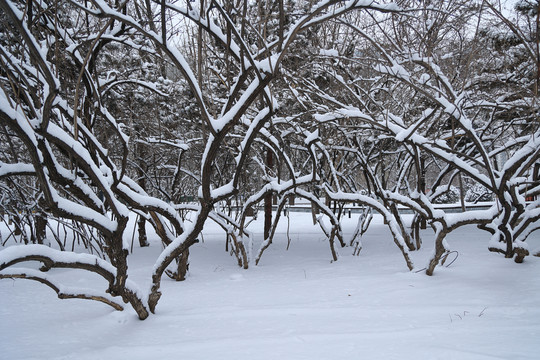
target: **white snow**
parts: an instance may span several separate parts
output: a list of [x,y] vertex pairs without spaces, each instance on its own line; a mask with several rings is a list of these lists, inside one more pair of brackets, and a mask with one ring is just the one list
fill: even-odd
[[211,190],[211,194],[212,198],[218,198],[227,194],[232,194],[234,191],[234,184],[232,180],[230,182],[216,189]]
[[[59,300],[50,288],[28,280],[0,279],[0,358],[13,360],[46,359],[128,359],[132,360],[161,359],[396,359],[404,360],[433,359],[537,359],[540,352],[540,258],[527,257],[523,264],[516,264],[500,255],[487,252],[489,234],[467,225],[450,234],[447,244],[460,255],[449,268],[437,268],[434,277],[408,271],[380,215],[375,215],[370,228],[361,240],[363,247],[359,257],[351,256],[353,248],[340,249],[340,260],[332,263],[328,243],[319,226],[313,225],[310,213],[291,213],[291,244],[287,252],[287,222],[282,220],[273,243],[263,255],[259,266],[242,271],[224,250],[225,234],[216,224],[208,222],[204,232],[204,241],[191,248],[189,279],[180,283],[163,278],[162,295],[156,314],[142,322],[128,306],[120,313],[101,303],[87,300]],[[130,259],[129,279],[143,285],[148,281],[154,261],[163,248],[154,235],[149,248],[136,248]],[[55,279],[64,280],[66,286],[101,289],[103,280],[80,271],[53,268]],[[433,230],[424,230],[423,250],[410,253],[415,263],[424,264],[433,250]],[[262,241],[263,215],[250,225],[256,245]],[[358,215],[342,220],[346,239],[355,229]],[[527,242],[532,250],[540,248],[540,233],[533,233]]]
[[11,164],[4,163],[0,160],[0,177],[2,177],[12,173],[34,173],[34,168],[32,164],[21,163]]
[[308,145],[313,142],[317,140],[319,137],[319,131],[317,128],[316,130],[306,135],[306,139],[304,141],[305,144]]
[[28,244],[30,245],[10,246],[4,249],[0,253],[0,267],[16,259],[31,256],[37,256],[50,259],[55,262],[73,263],[86,264],[91,266],[96,265],[114,275],[116,274],[116,268],[106,261],[94,255],[82,253],[64,252],[45,246],[46,245]]
[[339,57],[339,52],[335,49],[321,49],[319,52],[320,55],[322,56],[335,57]]

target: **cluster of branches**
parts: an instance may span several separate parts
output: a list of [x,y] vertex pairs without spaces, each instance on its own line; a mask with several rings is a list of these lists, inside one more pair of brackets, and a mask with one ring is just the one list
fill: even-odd
[[[160,286],[164,273],[180,281],[186,274],[189,248],[197,242],[208,219],[219,224],[241,267],[259,261],[272,240],[283,209],[292,196],[307,199],[330,220],[331,230],[318,219],[329,240],[333,260],[337,260],[336,244],[361,246],[360,237],[366,230],[373,210],[381,214],[409,269],[415,269],[408,253],[421,247],[420,227],[428,222],[436,232],[435,252],[426,273],[431,274],[447,250],[446,234],[465,224],[475,224],[492,234],[490,248],[520,262],[528,253],[525,241],[540,217],[538,201],[525,201],[540,192],[535,173],[539,155],[537,110],[539,58],[537,33],[526,26],[538,17],[537,5],[520,3],[520,22],[511,23],[496,6],[484,0],[481,4],[452,0],[435,5],[428,1],[391,3],[367,1],[217,1],[132,1],[72,0],[28,1],[6,0],[1,2],[0,75],[0,187],[7,189],[0,202],[20,229],[30,228],[32,245],[12,247],[0,251],[0,278],[15,277],[36,280],[53,288],[60,296],[98,300],[122,310],[116,296],[132,306],[142,320],[154,311],[161,296]],[[129,214],[137,214],[140,246],[147,246],[145,224],[149,222],[165,246],[153,268],[151,289],[141,290],[127,278],[128,243],[127,239]],[[453,217],[433,205],[459,184],[463,206],[467,184],[494,198],[492,208],[484,212],[465,211]],[[108,282],[107,294],[62,288],[46,270],[61,267],[96,272]],[[95,254],[69,254],[57,236],[58,251],[43,244],[50,223],[68,224]],[[256,254],[252,250],[252,235],[247,230],[249,212],[263,202],[265,206],[264,240]],[[360,203],[366,208],[351,239],[345,240],[340,223],[344,203]],[[43,262],[42,272],[12,266],[27,261]],[[410,208],[416,215],[411,225],[401,217],[398,207]],[[487,22],[506,23],[507,32],[493,33]],[[501,53],[515,52],[512,58],[490,56],[498,46]],[[272,219],[272,198],[277,197],[276,219]]]
[[[427,10],[414,10],[408,20],[372,17],[357,24],[340,20],[341,25],[357,35],[357,54],[330,59],[334,62],[320,67],[321,73],[327,80],[321,83],[308,81],[302,86],[304,102],[312,101],[321,104],[315,117],[328,131],[341,132],[340,138],[346,140],[330,147],[342,157],[353,156],[364,173],[365,183],[377,197],[380,203],[396,217],[406,245],[411,250],[420,245],[413,243],[395,209],[396,204],[412,209],[417,215],[412,227],[416,231],[416,221],[427,218],[436,232],[435,253],[426,271],[431,275],[444,253],[450,250],[445,240],[447,234],[460,226],[474,224],[492,234],[489,249],[521,262],[529,253],[525,241],[531,232],[538,228],[538,176],[539,136],[538,109],[538,54],[531,49],[539,42],[535,28],[527,36],[518,26],[511,26],[506,35],[512,40],[500,45],[500,36],[484,29],[490,22],[507,21],[501,11],[487,1],[478,5],[449,0]],[[464,179],[487,190],[495,199],[492,209],[482,212],[466,211],[464,204]],[[456,183],[460,186],[463,212],[458,216],[449,216],[432,205]],[[523,28],[538,20],[538,3],[531,3],[521,19]],[[336,200],[356,197],[355,185],[344,191],[335,186],[327,195]],[[494,46],[504,46],[499,52],[516,53],[512,59],[493,58]],[[347,172],[331,171],[336,176],[352,176]],[[471,29],[468,17],[476,20],[476,26]],[[506,77],[508,84],[501,85],[500,77]],[[481,16],[483,11],[490,13],[485,20]],[[504,65],[501,70],[492,63]]]

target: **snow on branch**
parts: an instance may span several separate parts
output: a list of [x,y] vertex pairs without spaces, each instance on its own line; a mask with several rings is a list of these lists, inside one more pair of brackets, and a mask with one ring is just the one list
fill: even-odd
[[50,276],[41,272],[32,269],[18,268],[10,268],[9,271],[4,270],[0,272],[0,279],[25,279],[37,281],[49,287],[55,291],[59,299],[82,299],[98,301],[106,304],[119,311],[123,311],[124,307],[120,303],[116,302],[112,296],[95,291],[91,289],[83,288],[70,287],[59,284]]
[[116,274],[116,268],[110,263],[94,255],[88,254],[59,251],[44,245],[34,244],[25,245],[11,246],[0,251],[0,270],[3,270],[15,264],[28,261],[38,261],[43,263],[42,270],[48,270],[52,268],[70,268],[87,270],[99,274],[110,283],[114,282]]
[[27,175],[35,175],[35,170],[32,164],[23,163],[9,164],[0,162],[0,178],[12,176]]

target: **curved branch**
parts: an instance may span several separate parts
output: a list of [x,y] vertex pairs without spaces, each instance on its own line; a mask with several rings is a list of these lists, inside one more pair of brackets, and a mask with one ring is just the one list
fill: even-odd
[[79,289],[55,284],[51,279],[32,269],[11,269],[11,271],[7,273],[0,273],[0,279],[24,279],[37,281],[49,287],[55,291],[59,299],[82,299],[98,301],[110,306],[119,311],[123,311],[124,307],[120,304],[116,302],[110,297],[96,294],[92,294],[90,289]]

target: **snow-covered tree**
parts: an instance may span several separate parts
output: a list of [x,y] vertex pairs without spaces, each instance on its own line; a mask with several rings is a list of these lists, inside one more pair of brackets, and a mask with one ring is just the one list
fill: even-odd
[[[278,115],[279,105],[273,87],[285,58],[300,33],[350,12],[369,9],[376,11],[397,11],[396,6],[360,1],[342,1],[306,2],[301,13],[286,17],[284,2],[259,4],[256,15],[266,20],[261,27],[254,25],[247,15],[255,11],[249,1],[235,3],[214,1],[157,4],[132,2],[80,1],[29,3],[8,0],[1,3],[6,25],[15,36],[1,46],[2,94],[0,123],[8,129],[2,135],[23,145],[19,150],[25,157],[5,156],[0,166],[3,180],[32,175],[41,193],[41,208],[51,217],[79,222],[97,231],[104,256],[63,252],[39,245],[10,247],[0,252],[0,276],[29,278],[47,284],[63,297],[80,297],[103,301],[117,308],[123,307],[114,297],[130,303],[142,319],[155,309],[160,297],[161,278],[175,260],[185,267],[185,254],[196,241],[207,219],[217,220],[231,238],[240,264],[246,268],[250,260],[249,233],[245,231],[245,209],[273,192],[283,199],[293,192],[316,203],[332,218],[331,244],[335,237],[342,238],[335,216],[313,193],[304,189],[320,181],[317,132],[306,129]],[[123,239],[129,215],[134,212],[150,221],[166,246],[157,260],[152,274],[152,286],[147,295],[127,279],[128,244]],[[58,266],[93,271],[107,280],[110,297],[90,291],[67,291],[51,276],[11,266],[29,260],[42,261],[44,271]],[[144,154],[163,154],[156,146],[171,146],[178,155],[172,183],[165,186],[159,181],[145,189],[140,181],[146,169],[141,166]],[[206,43],[198,42],[199,50],[204,48],[206,56],[198,56],[196,63],[207,62],[204,66],[195,66],[177,47],[176,21],[188,22],[205,34]],[[248,166],[260,164],[261,180],[255,181],[238,221],[216,210],[216,205],[242,191]],[[169,89],[163,87],[171,72],[193,105],[197,119],[180,116],[182,110],[170,103],[148,103],[149,99],[170,96]],[[199,182],[197,205],[181,203],[173,196],[182,172]],[[186,131],[196,130],[201,129],[203,152],[197,167],[185,168],[182,156],[194,150],[187,143],[195,138]],[[295,132],[310,165],[297,168],[285,150],[284,141]],[[274,155],[287,174],[272,169],[270,161],[260,163],[260,153]],[[184,224],[178,212],[192,212],[190,223]],[[156,131],[156,121],[169,121],[166,131]],[[160,116],[150,117],[151,109],[156,109]],[[152,150],[140,150],[139,144],[150,146]],[[157,60],[158,68],[145,58]],[[127,55],[120,61],[116,59],[122,52]],[[161,78],[149,73],[161,71]]]
[[[310,90],[319,97],[319,121],[338,127],[347,122],[355,125],[355,132],[370,143],[379,143],[379,148],[373,157],[382,156],[390,141],[393,145],[395,155],[387,160],[401,162],[394,181],[384,183],[392,175],[375,175],[384,190],[384,195],[379,197],[412,208],[418,215],[429,219],[436,232],[436,252],[427,271],[430,275],[445,252],[449,250],[444,239],[449,232],[464,224],[476,224],[493,233],[490,250],[499,251],[520,263],[528,253],[524,239],[538,219],[538,203],[525,203],[525,194],[536,194],[536,187],[531,188],[532,168],[538,160],[538,121],[525,121],[519,114],[506,112],[511,118],[500,116],[502,109],[517,109],[514,100],[502,97],[492,98],[493,93],[478,91],[478,79],[485,75],[481,72],[483,60],[480,39],[483,22],[481,8],[458,1],[443,1],[437,5],[410,11],[415,14],[414,21],[404,21],[391,16],[375,18],[371,23],[347,24],[365,44],[354,57],[341,59],[325,71],[342,92],[332,91],[329,85],[324,88],[313,82]],[[461,199],[465,195],[462,177],[473,183],[486,188],[497,198],[493,209],[482,213],[466,211],[460,216],[449,216],[433,207],[438,198],[448,193],[457,182],[461,188]],[[519,101],[523,113],[537,113],[535,96],[528,101]],[[501,166],[500,162],[501,154],[505,154],[508,160]],[[497,82],[497,87],[504,92],[505,83]],[[365,151],[366,145],[356,147],[355,151]]]

